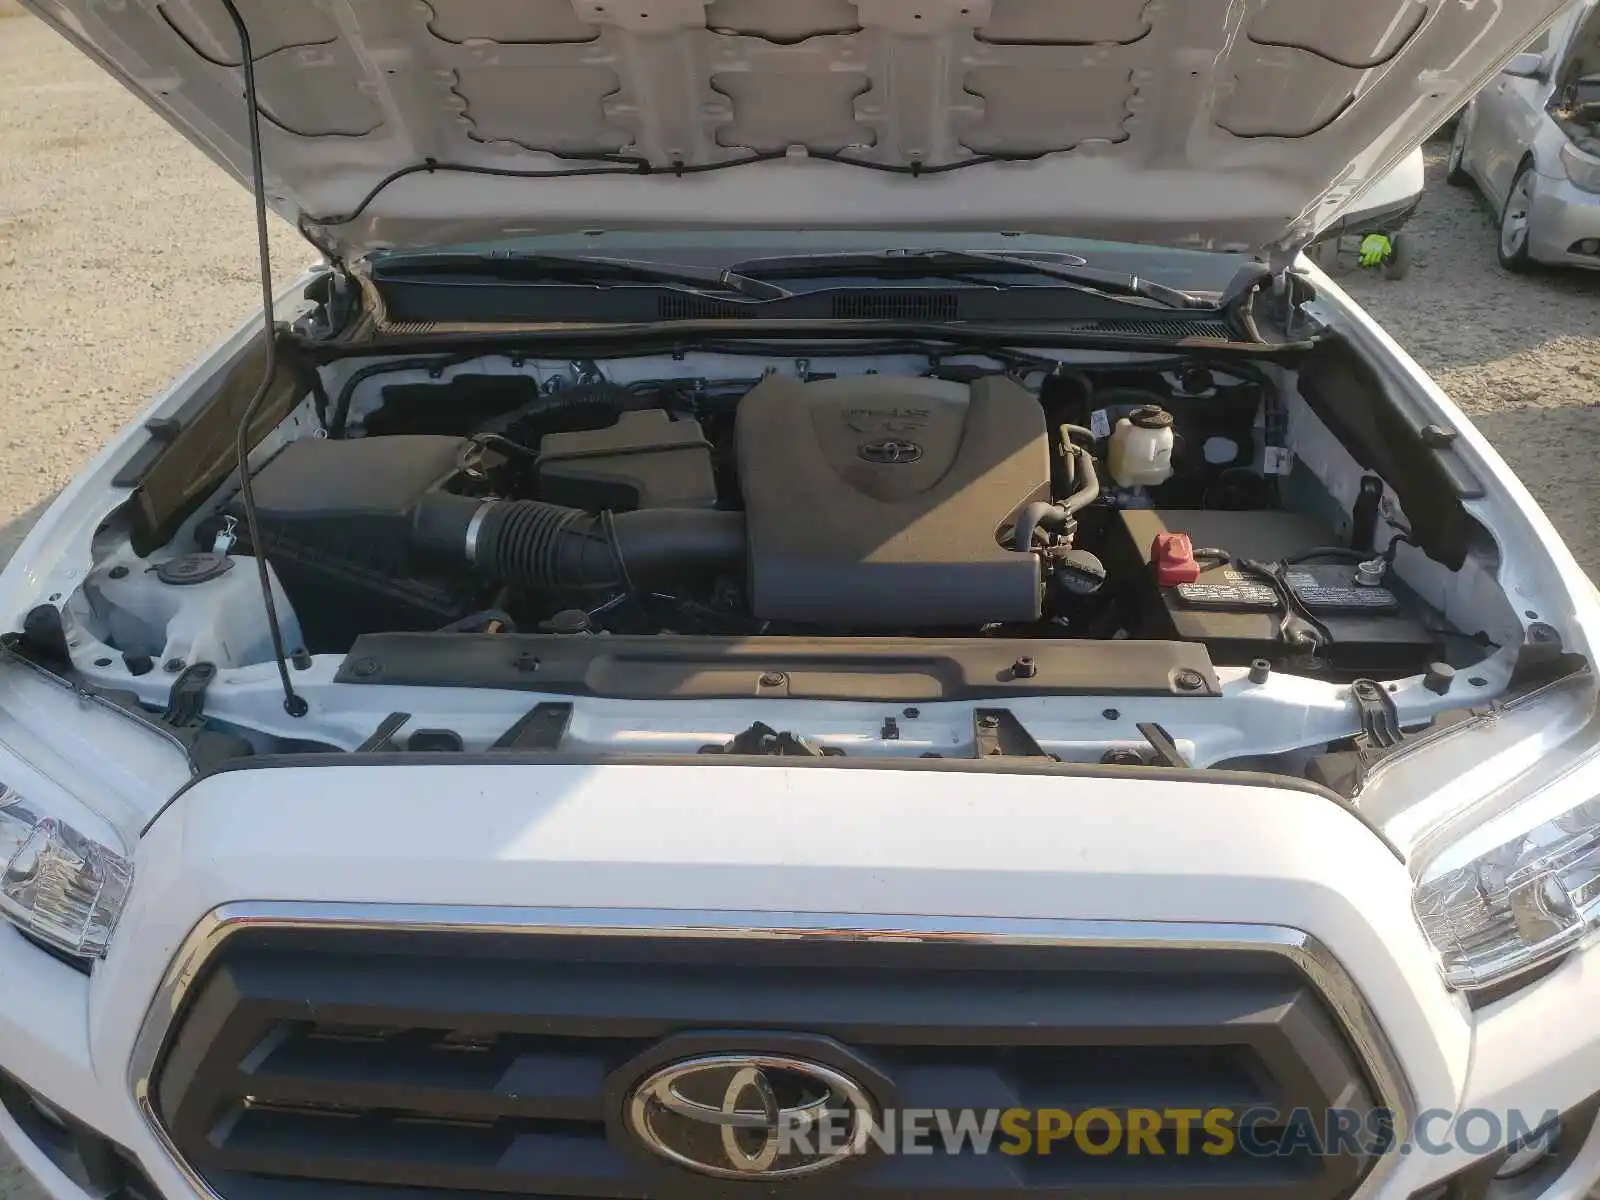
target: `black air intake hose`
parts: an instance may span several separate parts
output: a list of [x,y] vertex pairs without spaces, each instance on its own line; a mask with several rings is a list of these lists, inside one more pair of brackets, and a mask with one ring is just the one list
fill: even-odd
[[434,558],[465,563],[487,577],[542,591],[555,591],[650,586],[668,576],[725,568],[741,569],[745,553],[744,514],[706,510],[660,509],[614,514],[596,514],[536,501],[483,500],[435,492],[421,499],[413,513],[412,545]]
[[481,424],[473,433],[498,433],[526,446],[536,446],[544,434],[553,431],[594,427],[614,423],[623,412],[664,407],[661,397],[632,392],[607,380],[576,385],[549,393],[542,393],[526,403]]

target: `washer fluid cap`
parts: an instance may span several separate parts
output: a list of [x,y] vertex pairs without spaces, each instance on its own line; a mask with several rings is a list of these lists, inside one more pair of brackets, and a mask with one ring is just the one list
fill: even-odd
[[179,586],[203,583],[219,577],[231,569],[234,562],[225,556],[214,552],[201,552],[179,556],[160,564],[156,570],[157,579],[164,584]]

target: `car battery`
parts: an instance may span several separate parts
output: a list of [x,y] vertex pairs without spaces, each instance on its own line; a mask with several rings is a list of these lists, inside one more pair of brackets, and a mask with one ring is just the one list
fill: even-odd
[[[1118,513],[1122,540],[1115,559],[1121,568],[1138,572],[1139,635],[1205,643],[1214,663],[1241,666],[1261,657],[1270,660],[1304,657],[1304,648],[1289,644],[1281,633],[1286,611],[1278,586],[1239,565],[1239,560],[1284,565],[1281,583],[1292,591],[1300,607],[1326,629],[1330,639],[1317,656],[1335,669],[1391,675],[1420,670],[1438,656],[1438,637],[1425,626],[1423,605],[1390,573],[1380,586],[1364,586],[1356,580],[1356,560],[1327,558],[1296,562],[1297,555],[1338,544],[1335,534],[1317,518],[1289,512],[1132,509]],[[1184,552],[1182,541],[1165,535],[1184,534],[1194,551],[1223,550],[1228,560],[1200,555],[1187,571],[1170,555]]]

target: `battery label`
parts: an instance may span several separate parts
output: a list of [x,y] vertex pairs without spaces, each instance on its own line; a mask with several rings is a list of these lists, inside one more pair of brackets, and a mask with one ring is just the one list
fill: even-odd
[[1398,597],[1387,588],[1358,586],[1352,583],[1324,583],[1309,571],[1290,571],[1287,577],[1296,597],[1309,609],[1314,611],[1379,612],[1394,612],[1400,608]]
[[[1274,589],[1262,583],[1230,579],[1229,583],[1201,582],[1179,584],[1174,590],[1179,600],[1189,607],[1245,611],[1276,611],[1280,606],[1279,596]],[[1237,577],[1241,574],[1229,568],[1228,575]]]

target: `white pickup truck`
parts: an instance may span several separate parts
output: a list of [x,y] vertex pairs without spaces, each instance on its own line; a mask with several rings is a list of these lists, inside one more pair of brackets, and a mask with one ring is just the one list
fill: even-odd
[[[1600,898],[1600,740],[1595,723],[1596,592],[1505,463],[1412,359],[1301,253],[1557,12],[1558,1],[872,0],[26,0],[235,177],[321,249],[326,264],[280,293],[263,267],[263,312],[172,385],[51,506],[0,578],[0,1137],[57,1200],[491,1200],[495,1197],[1122,1200],[1581,1200],[1600,1174],[1600,1033],[1592,940]],[[209,213],[171,211],[173,238],[206,238]]]

